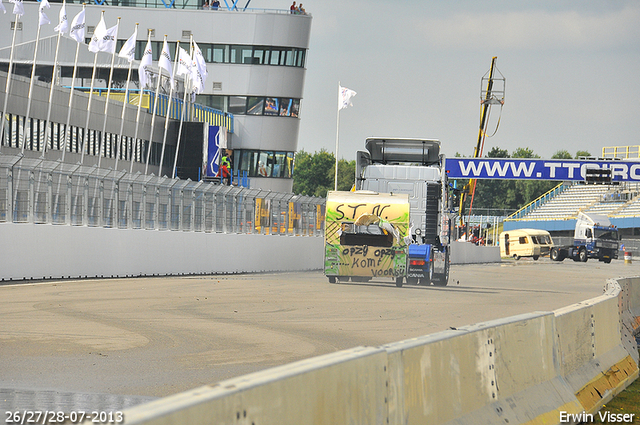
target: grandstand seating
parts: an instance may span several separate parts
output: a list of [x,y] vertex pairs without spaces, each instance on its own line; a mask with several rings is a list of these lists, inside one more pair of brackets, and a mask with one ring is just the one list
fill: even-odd
[[525,220],[548,220],[565,219],[575,217],[580,210],[586,211],[592,208],[598,209],[603,208],[597,213],[610,214],[608,208],[615,208],[610,211],[616,211],[624,205],[624,202],[600,202],[608,192],[614,192],[619,189],[619,186],[603,185],[587,185],[577,184],[569,187],[548,201],[531,211],[522,218]]

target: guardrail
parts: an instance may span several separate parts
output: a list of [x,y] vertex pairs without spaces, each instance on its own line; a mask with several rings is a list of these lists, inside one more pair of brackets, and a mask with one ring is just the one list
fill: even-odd
[[[591,422],[599,409],[638,377],[638,353],[633,334],[640,332],[640,277],[609,280],[602,296],[555,311],[526,314],[451,330],[377,347],[359,347],[286,365],[221,382],[164,398],[126,410],[124,414],[126,424],[172,424],[231,423],[256,424],[475,424],[570,423]],[[616,423],[629,420],[621,415],[613,418]]]

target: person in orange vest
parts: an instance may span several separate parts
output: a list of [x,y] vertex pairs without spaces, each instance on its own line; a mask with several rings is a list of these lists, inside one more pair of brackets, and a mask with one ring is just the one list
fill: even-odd
[[226,185],[230,185],[230,181],[231,173],[230,164],[226,155],[222,157],[218,173],[216,177],[221,177],[222,181],[222,184]]

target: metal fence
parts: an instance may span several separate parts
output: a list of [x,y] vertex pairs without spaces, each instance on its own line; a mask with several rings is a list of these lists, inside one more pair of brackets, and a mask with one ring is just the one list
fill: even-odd
[[27,223],[134,229],[181,231],[321,236],[323,231],[325,199],[319,198],[198,181],[184,180],[85,166],[40,159],[26,158],[21,155],[0,155],[0,222]]

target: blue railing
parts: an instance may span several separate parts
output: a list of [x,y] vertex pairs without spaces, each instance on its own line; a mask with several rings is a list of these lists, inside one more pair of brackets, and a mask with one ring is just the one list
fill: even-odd
[[[187,113],[184,118],[185,121],[189,121],[206,122],[212,125],[225,127],[230,134],[234,132],[234,115],[204,105],[187,103]],[[169,117],[175,120],[180,120],[184,101],[174,97],[171,102],[171,109]],[[158,108],[155,115],[165,117],[169,106],[169,99],[167,95],[162,94],[158,94]],[[144,90],[142,107],[149,113],[153,113],[154,92],[148,90]],[[127,94],[126,103],[138,105],[139,89],[130,89]],[[123,101],[123,96],[126,89],[119,89],[111,88],[110,99]],[[106,96],[108,88],[94,88],[94,94],[101,96]],[[92,90],[87,87],[75,87],[75,89],[86,91]]]

